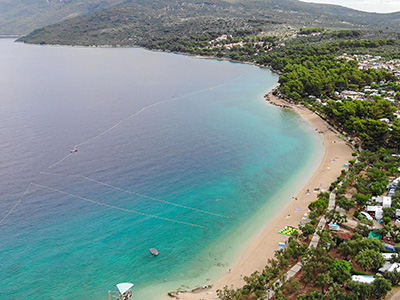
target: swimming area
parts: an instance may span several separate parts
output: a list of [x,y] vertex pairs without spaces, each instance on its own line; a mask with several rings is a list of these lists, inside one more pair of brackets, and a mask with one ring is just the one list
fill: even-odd
[[[1,104],[0,145],[3,154],[1,159],[0,232],[0,298],[25,299],[76,299],[80,298],[107,299],[107,292],[120,282],[134,282],[133,295],[141,299],[157,299],[168,290],[205,282],[228,269],[230,260],[238,253],[240,247],[257,228],[283,207],[282,199],[289,199],[303,183],[304,174],[311,174],[322,154],[321,141],[309,125],[295,114],[266,104],[261,96],[275,86],[278,78],[268,70],[249,65],[202,59],[172,54],[152,52],[137,48],[102,48],[44,47],[18,44],[9,39],[0,39],[2,66],[0,73]],[[149,250],[155,246],[162,254],[151,259]]]

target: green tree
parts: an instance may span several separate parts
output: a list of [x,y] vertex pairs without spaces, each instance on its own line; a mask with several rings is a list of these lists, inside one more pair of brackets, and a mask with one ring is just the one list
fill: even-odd
[[360,267],[366,269],[364,270],[376,269],[376,270],[383,266],[385,261],[381,253],[373,249],[363,249],[355,256],[355,260],[356,262]]
[[324,300],[324,296],[321,292],[317,291],[315,291],[305,294],[298,295],[298,300]]
[[347,295],[343,290],[339,284],[335,283],[334,282],[330,288],[329,292],[326,296],[326,299],[331,300],[344,300],[349,299]]
[[342,284],[348,281],[351,277],[351,272],[352,268],[349,262],[348,262],[344,260],[335,260],[333,266],[330,271],[331,276],[334,281],[340,284]]
[[362,207],[366,205],[371,198],[371,195],[369,194],[365,194],[357,193],[353,195],[353,199],[357,202],[358,205]]
[[217,294],[220,299],[227,300],[239,300],[243,299],[240,291],[232,289],[230,289],[226,286],[222,289],[224,290],[217,290]]
[[351,281],[347,284],[347,288],[351,291],[350,298],[348,299],[370,299],[370,298],[372,294],[372,287],[370,284],[354,282],[355,281]]
[[375,181],[377,182],[373,182],[370,187],[372,194],[376,196],[379,195],[383,194],[386,189],[386,184],[383,182]]
[[375,278],[375,280],[372,285],[372,294],[378,299],[379,299],[387,295],[387,294],[391,289],[392,287],[390,281],[386,280],[385,278],[379,277],[377,278]]
[[314,226],[309,223],[306,224],[306,225],[301,228],[303,236],[304,236],[308,239],[309,236],[315,233],[316,230]]
[[337,198],[338,202],[338,206],[346,210],[347,211],[354,207],[355,205],[354,201],[347,198],[343,195],[338,195]]
[[319,273],[315,279],[314,286],[316,287],[320,287],[322,291],[322,294],[324,294],[324,290],[332,283],[332,278],[329,273]]
[[385,224],[390,224],[391,222],[391,218],[389,217],[384,217],[383,220]]

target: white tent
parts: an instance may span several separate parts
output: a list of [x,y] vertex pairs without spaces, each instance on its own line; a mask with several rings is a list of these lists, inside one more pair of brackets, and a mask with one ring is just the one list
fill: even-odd
[[120,283],[116,285],[118,289],[121,294],[122,295],[128,291],[128,290],[132,288],[134,284],[130,283]]
[[339,231],[340,230],[340,226],[338,224],[330,223],[329,226],[329,230],[335,231]]
[[359,283],[363,283],[372,284],[370,283],[374,282],[375,278],[373,276],[359,275],[352,275],[352,281],[359,282]]

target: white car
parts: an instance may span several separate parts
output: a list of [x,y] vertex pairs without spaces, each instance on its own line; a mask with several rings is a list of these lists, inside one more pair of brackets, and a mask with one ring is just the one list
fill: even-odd
[[368,220],[369,220],[373,221],[373,217],[369,214],[365,212],[361,212],[359,213],[363,216]]

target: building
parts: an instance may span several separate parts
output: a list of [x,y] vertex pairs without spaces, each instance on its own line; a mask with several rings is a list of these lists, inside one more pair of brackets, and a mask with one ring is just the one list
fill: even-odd
[[385,208],[390,208],[392,205],[392,200],[390,196],[380,196],[376,198],[376,202],[378,203],[382,203],[382,207]]
[[379,220],[383,218],[383,207],[381,206],[367,206],[367,210],[366,208],[367,213],[375,217],[376,220]]

